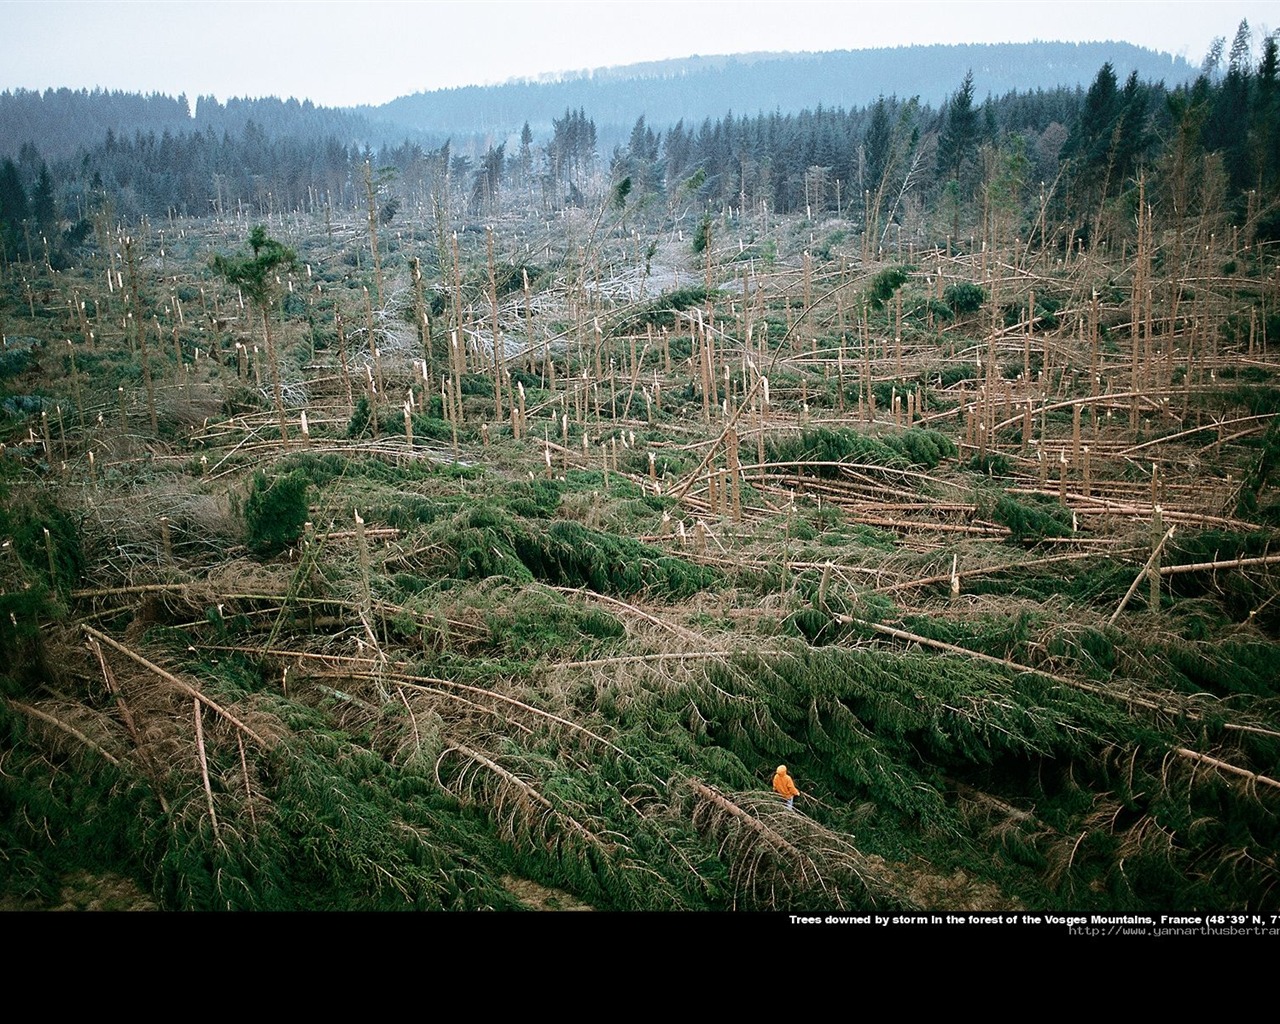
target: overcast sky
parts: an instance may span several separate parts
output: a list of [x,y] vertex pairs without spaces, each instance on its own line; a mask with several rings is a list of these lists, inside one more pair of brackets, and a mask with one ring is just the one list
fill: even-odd
[[1225,36],[1229,44],[1242,17],[1259,34],[1280,28],[1280,0],[950,0],[789,0],[481,0],[350,2],[343,0],[132,0],[0,0],[0,89],[96,88],[189,96],[291,96],[333,106],[381,103],[412,92],[658,59],[757,51],[816,51],[949,42],[1070,41],[1123,40],[1200,62],[1214,37]]

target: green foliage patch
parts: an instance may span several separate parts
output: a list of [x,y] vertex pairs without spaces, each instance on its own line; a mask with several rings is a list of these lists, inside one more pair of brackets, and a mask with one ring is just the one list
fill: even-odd
[[978,285],[967,282],[962,282],[946,286],[943,295],[943,301],[954,313],[962,315],[976,313],[981,309],[987,298],[985,290]]
[[690,286],[663,293],[645,304],[638,310],[630,314],[619,325],[618,329],[623,332],[643,331],[646,325],[651,325],[657,329],[674,327],[676,320],[675,314],[686,309],[705,304],[708,299],[707,289],[703,286]]
[[458,579],[481,579],[500,575],[516,582],[537,580],[559,586],[585,587],[599,593],[629,595],[644,591],[670,599],[682,599],[718,582],[721,575],[713,569],[698,566],[631,539],[597,531],[575,522],[559,520],[544,528],[488,508],[475,508],[435,530],[432,536],[452,552],[446,571]]
[[911,268],[904,266],[894,266],[882,270],[873,278],[868,290],[868,299],[872,307],[877,309],[882,308],[905,283],[909,280]]
[[915,467],[934,469],[944,458],[955,456],[955,443],[938,431],[915,427],[900,433],[871,436],[849,429],[820,429],[804,430],[798,435],[770,439],[765,445],[768,462],[792,464],[821,477],[836,478],[841,474],[837,463],[845,462],[858,465],[905,469]]
[[262,558],[273,557],[296,543],[301,536],[309,513],[308,499],[309,480],[305,473],[297,471],[270,478],[260,470],[253,478],[244,511],[248,547]]
[[1004,493],[996,501],[990,513],[992,520],[1009,528],[1011,540],[1018,543],[1033,542],[1048,537],[1069,536],[1072,532],[1071,510],[1055,500],[1039,495],[1025,495],[1022,501]]
[[527,589],[514,592],[486,615],[485,621],[489,631],[489,643],[501,656],[522,659],[545,657],[586,657],[602,650],[608,643],[626,637],[625,627],[617,618],[600,609],[587,608],[571,603],[559,594]]

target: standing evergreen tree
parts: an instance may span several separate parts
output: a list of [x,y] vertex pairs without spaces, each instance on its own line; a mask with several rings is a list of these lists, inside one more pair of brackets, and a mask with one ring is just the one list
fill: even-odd
[[39,174],[31,194],[31,216],[38,230],[47,236],[53,232],[57,220],[53,181],[46,163],[42,161]]
[[566,108],[563,118],[553,120],[553,137],[548,153],[551,164],[550,170],[554,181],[568,186],[571,204],[579,205],[582,199],[581,193],[594,161],[597,141],[596,127],[593,121],[587,118],[584,109],[573,110]]
[[939,175],[946,179],[960,181],[966,162],[971,159],[976,151],[978,139],[978,113],[973,104],[974,88],[972,71],[968,71],[959,90],[949,99],[944,116],[944,126],[938,142],[937,153],[937,168]]
[[659,161],[660,146],[658,137],[647,125],[642,114],[633,126],[625,153],[620,154],[614,172],[615,177],[629,176],[637,193],[643,194],[655,187],[660,176]]
[[262,314],[264,335],[271,372],[274,404],[276,409],[282,438],[289,438],[283,403],[279,363],[270,323],[272,311],[277,301],[279,290],[278,273],[296,268],[297,258],[294,250],[269,237],[264,226],[258,225],[252,229],[249,240],[252,256],[236,258],[215,254],[211,261],[212,269],[230,284],[239,288],[257,305]]
[[3,255],[6,260],[17,253],[23,232],[23,223],[28,216],[28,204],[20,173],[12,159],[6,159],[0,167],[0,246],[3,246]]
[[959,236],[959,220],[962,201],[967,190],[962,189],[961,181],[976,152],[978,140],[978,112],[973,106],[974,87],[971,69],[966,75],[959,90],[948,102],[944,116],[944,124],[937,146],[937,171],[943,182],[944,194],[951,208],[952,236]]
[[693,159],[693,142],[692,133],[684,127],[683,118],[666,133],[662,148],[666,176],[673,182],[686,174]]
[[1086,94],[1085,102],[1062,152],[1062,158],[1072,160],[1075,187],[1081,191],[1091,191],[1100,185],[1108,167],[1114,129],[1119,107],[1117,80],[1113,66],[1108,62],[1102,66]]
[[[1171,218],[1173,226],[1173,242],[1169,262],[1175,270],[1170,276],[1171,282],[1177,282],[1183,267],[1193,215],[1197,212],[1193,207],[1199,184],[1204,180],[1204,155],[1201,143],[1203,124],[1209,109],[1209,82],[1202,75],[1191,89],[1180,88],[1167,98],[1166,105],[1173,129],[1160,160],[1159,188],[1163,203]],[[1181,289],[1174,285],[1174,304]]]
[[1229,53],[1227,72],[1217,92],[1216,100],[1205,128],[1205,146],[1209,151],[1221,151],[1232,192],[1242,192],[1253,185],[1249,155],[1248,136],[1250,103],[1253,83],[1249,59],[1251,44],[1251,33],[1247,20],[1241,20]]
[[532,148],[533,135],[529,123],[525,121],[521,131],[518,161],[521,188],[529,189],[532,178],[533,159]]
[[860,174],[860,185],[864,191],[874,191],[882,177],[887,159],[892,128],[885,99],[882,95],[872,108],[870,121],[863,138]]
[[864,172],[864,179],[870,187],[865,190],[864,258],[871,258],[882,243],[903,199],[917,182],[920,159],[919,103],[917,97],[896,106],[897,118],[889,128],[888,114],[882,97],[877,104],[868,133],[866,169],[879,171],[878,178],[872,177]]
[[1268,35],[1264,41],[1256,79],[1253,125],[1253,143],[1258,176],[1264,187],[1274,186],[1280,176],[1280,95],[1280,45],[1274,35]]
[[1123,90],[1119,88],[1114,69],[1109,62],[1103,65],[1086,95],[1084,104],[1062,151],[1063,161],[1070,161],[1071,181],[1068,191],[1066,216],[1084,233],[1095,235],[1102,229],[1108,202],[1129,187],[1150,143],[1148,122],[1149,89],[1140,83],[1135,72],[1129,76]]
[[470,200],[470,211],[476,215],[496,215],[499,211],[499,200],[502,170],[505,160],[505,142],[495,147],[491,146],[485,154],[476,173]]

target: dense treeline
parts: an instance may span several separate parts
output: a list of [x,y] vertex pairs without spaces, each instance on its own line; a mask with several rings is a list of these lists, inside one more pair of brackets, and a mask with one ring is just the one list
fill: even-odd
[[501,133],[527,119],[537,132],[547,132],[562,109],[586,107],[598,123],[602,140],[622,140],[640,108],[651,125],[668,126],[680,121],[699,123],[706,114],[729,110],[748,115],[763,112],[795,113],[818,106],[866,107],[880,95],[919,96],[922,103],[938,106],[967,69],[974,70],[980,96],[1087,83],[1103,62],[1136,69],[1141,79],[1179,84],[1193,80],[1196,70],[1184,60],[1118,42],[1086,43],[1039,42],[1022,44],[934,45],[818,53],[705,56],[587,72],[552,82],[511,82],[496,86],[447,89],[401,97],[377,108],[361,108],[368,116],[404,125],[458,132],[481,129]]
[[154,93],[149,95],[103,90],[75,90],[61,88],[43,91],[20,89],[0,93],[0,155],[12,157],[20,147],[38,146],[45,159],[66,159],[101,143],[105,132],[121,133],[180,131],[191,127],[191,113],[186,95],[175,98]]
[[193,110],[185,94],[175,98],[157,94],[146,95],[114,91],[59,88],[41,91],[20,89],[0,93],[0,155],[14,157],[24,145],[37,145],[45,160],[69,159],[103,144],[104,136],[129,137],[139,133],[240,133],[252,122],[271,135],[333,136],[347,140],[377,140],[384,137],[376,125],[357,113],[317,106],[308,100],[265,98],[230,98],[222,104],[213,96],[198,96]]
[[[108,130],[104,139],[69,158],[50,159],[65,148],[61,138],[49,140],[50,151],[27,142],[0,175],[0,228],[8,255],[34,251],[31,238],[56,238],[109,200],[118,217],[196,215],[243,210],[259,217],[294,209],[351,208],[364,202],[363,164],[394,170],[394,208],[456,202],[476,217],[501,211],[504,194],[549,211],[582,203],[625,180],[638,197],[692,200],[706,207],[845,217],[874,242],[979,238],[998,232],[1070,245],[1094,236],[1108,238],[1131,217],[1137,190],[1165,199],[1184,216],[1219,209],[1253,236],[1276,237],[1279,156],[1277,40],[1267,37],[1255,62],[1250,28],[1243,22],[1230,48],[1216,45],[1195,82],[1170,88],[1104,63],[1090,87],[1013,92],[979,101],[971,72],[937,110],[915,98],[883,97],[868,106],[724,117],[656,132],[644,115],[607,161],[599,151],[596,123],[584,108],[567,108],[540,139],[527,122],[516,146],[514,139],[412,140],[371,147],[369,125],[361,117],[290,100],[197,101],[194,119],[186,116],[186,102],[98,93],[4,94],[0,106],[37,102],[65,107],[71,138],[90,110],[101,106],[105,124],[134,112],[143,123],[129,135]],[[170,127],[179,115],[188,127]]]
[[[1170,90],[1130,73],[1122,86],[1111,64],[1104,65],[1087,91],[1062,89],[1011,94],[976,105],[971,75],[937,112],[912,100],[889,98],[857,111],[825,110],[706,121],[696,130],[679,123],[662,138],[661,159],[651,155],[645,180],[681,180],[697,172],[702,195],[713,205],[757,205],[764,202],[777,212],[845,213],[882,235],[890,223],[924,234],[926,208],[941,216],[932,228],[949,225],[957,236],[998,212],[1013,219],[1011,229],[1025,236],[1047,218],[1078,239],[1114,227],[1115,202],[1136,191],[1139,174],[1152,176],[1180,211],[1221,201],[1237,223],[1272,239],[1280,228],[1275,211],[1280,158],[1277,100],[1277,40],[1266,37],[1258,63],[1251,66],[1249,27],[1242,25],[1223,70],[1216,50],[1193,85]],[[636,169],[635,143],[617,155],[624,171]]]

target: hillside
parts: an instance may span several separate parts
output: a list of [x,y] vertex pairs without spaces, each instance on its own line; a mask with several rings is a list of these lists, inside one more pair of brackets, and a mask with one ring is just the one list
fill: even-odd
[[[448,149],[411,153],[395,174],[338,146],[329,165],[262,143],[250,178],[190,175],[191,209],[146,207],[181,180],[145,140],[95,167],[0,161],[0,906],[268,910],[1056,911],[1131,914],[1280,912],[1280,553],[1280,363],[1280,43],[1270,38],[1260,57],[1170,91],[1102,66],[1073,109],[1025,93],[983,110],[963,87],[937,112],[909,102],[718,121],[692,136],[634,131],[624,154],[602,168],[587,117],[566,117],[548,145],[507,160],[496,145],[470,167]],[[788,811],[770,786],[784,764],[801,791]],[[153,195],[124,173],[151,159]],[[819,154],[854,148],[856,163],[818,163]]]
[[972,70],[978,102],[1010,93],[1086,87],[1102,64],[1109,62],[1124,76],[1134,70],[1143,81],[1163,82],[1170,87],[1190,82],[1198,71],[1185,61],[1128,44],[1112,42],[1081,44],[1042,42],[1025,44],[939,45],[803,54],[751,54],[722,57],[700,57],[584,72],[550,82],[513,82],[501,85],[440,90],[407,96],[360,112],[398,125],[446,134],[482,131],[495,133],[499,140],[517,134],[525,121],[537,132],[545,132],[565,110],[583,108],[592,114],[607,145],[623,139],[639,116],[658,131],[682,121],[690,128],[725,114],[790,113],[822,107],[851,109],[868,106],[881,97],[918,98],[925,104],[939,107]]
[[926,105],[939,106],[972,70],[978,101],[1011,93],[1083,88],[1108,60],[1124,76],[1133,71],[1143,80],[1174,86],[1191,81],[1196,71],[1184,60],[1123,43],[1034,43],[1020,44],[915,47],[808,54],[747,54],[724,57],[699,57],[584,72],[549,82],[522,82],[441,90],[406,96],[377,107],[334,109],[291,98],[195,98],[65,89],[19,90],[0,92],[0,157],[17,157],[25,143],[37,148],[45,159],[69,159],[101,145],[108,134],[128,140],[136,134],[209,134],[218,143],[225,133],[240,134],[250,122],[269,137],[321,140],[330,136],[344,145],[381,146],[411,141],[433,147],[452,137],[461,145],[470,140],[515,139],[526,122],[543,138],[566,109],[582,108],[592,113],[604,151],[624,140],[639,116],[660,131],[683,120],[689,128],[725,114],[793,113],[818,107],[851,109],[868,106],[882,96],[917,97]]

